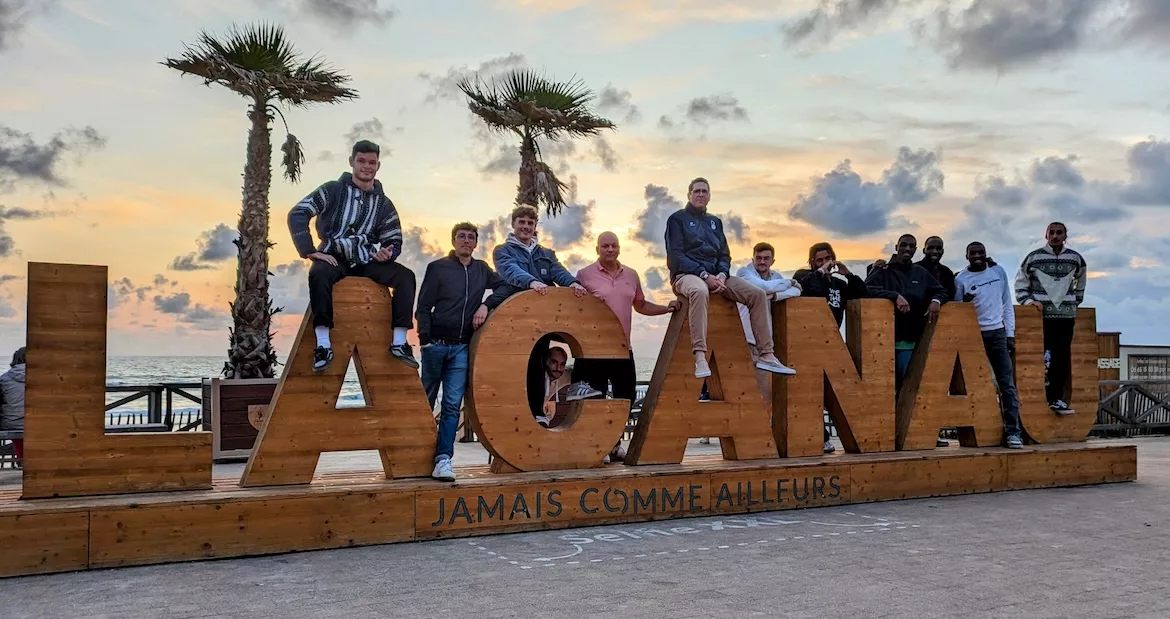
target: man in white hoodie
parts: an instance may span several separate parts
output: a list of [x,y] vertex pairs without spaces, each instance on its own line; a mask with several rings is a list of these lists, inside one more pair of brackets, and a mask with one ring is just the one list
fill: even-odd
[[1014,349],[1015,319],[1012,303],[1012,284],[1005,270],[997,264],[993,266],[988,265],[986,248],[981,242],[972,242],[967,247],[966,256],[970,265],[955,276],[955,301],[973,303],[976,313],[986,353],[994,374],[1000,393],[1001,410],[1004,422],[1007,447],[1016,449],[1023,448],[1018,396],[1014,380],[1012,353]]

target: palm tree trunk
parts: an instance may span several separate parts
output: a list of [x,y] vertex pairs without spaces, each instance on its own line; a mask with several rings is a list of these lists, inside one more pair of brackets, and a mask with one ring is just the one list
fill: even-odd
[[276,356],[271,343],[271,318],[273,311],[268,289],[269,209],[268,197],[271,180],[271,142],[267,101],[255,100],[249,111],[251,126],[248,137],[246,166],[244,173],[242,208],[238,225],[238,264],[235,302],[231,305],[233,321],[229,359],[225,372],[229,378],[273,378]]
[[537,173],[537,158],[534,137],[526,134],[523,138],[520,151],[521,163],[519,170],[519,181],[516,205],[528,205],[536,208],[538,204]]

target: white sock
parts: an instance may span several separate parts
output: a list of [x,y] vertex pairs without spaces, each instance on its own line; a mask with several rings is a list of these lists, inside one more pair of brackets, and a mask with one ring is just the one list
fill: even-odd
[[329,335],[330,329],[325,326],[316,326],[314,329],[318,346],[327,348],[331,348],[331,344]]
[[407,344],[407,336],[408,328],[393,328],[393,338],[392,345],[397,346]]

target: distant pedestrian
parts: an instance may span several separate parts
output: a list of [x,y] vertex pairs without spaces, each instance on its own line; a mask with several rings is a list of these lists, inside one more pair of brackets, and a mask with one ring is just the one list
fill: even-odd
[[[0,376],[0,426],[0,430],[9,431],[23,431],[24,427],[26,368],[26,347],[20,347],[14,354],[8,371]],[[23,466],[23,439],[15,439],[13,443],[18,468]]]

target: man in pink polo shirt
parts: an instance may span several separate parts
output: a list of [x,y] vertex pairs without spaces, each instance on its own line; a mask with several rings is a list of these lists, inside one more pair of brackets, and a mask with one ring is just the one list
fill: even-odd
[[[588,291],[606,303],[618,318],[629,343],[633,311],[649,316],[656,316],[674,312],[680,307],[679,301],[675,300],[665,306],[646,301],[637,272],[622,265],[618,260],[620,249],[618,237],[612,232],[607,231],[599,235],[596,248],[598,255],[598,261],[579,270],[575,277]],[[612,384],[613,398],[634,401],[636,390],[636,375],[632,350],[629,359],[576,359],[573,373],[574,381],[583,381],[604,394]],[[620,461],[623,455],[620,443],[610,455],[612,461]]]

